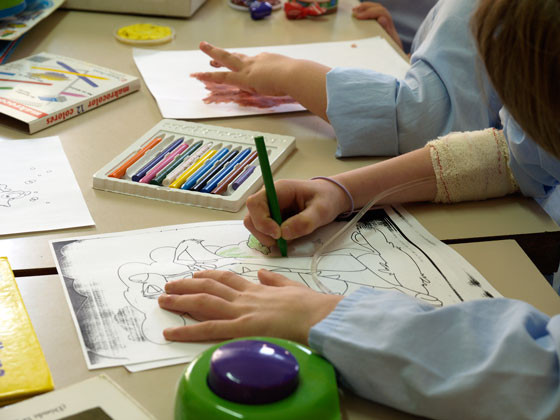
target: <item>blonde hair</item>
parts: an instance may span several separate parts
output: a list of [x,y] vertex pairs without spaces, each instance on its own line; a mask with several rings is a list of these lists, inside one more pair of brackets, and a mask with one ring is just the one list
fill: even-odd
[[508,111],[527,134],[544,149],[560,159],[560,0],[481,0],[472,20],[473,32],[480,54],[492,83]]

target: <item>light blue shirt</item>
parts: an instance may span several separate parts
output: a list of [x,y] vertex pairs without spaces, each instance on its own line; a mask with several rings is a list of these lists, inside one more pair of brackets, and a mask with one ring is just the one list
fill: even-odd
[[390,13],[395,27],[403,44],[403,49],[408,53],[411,49],[413,39],[418,29],[430,10],[437,2],[437,0],[377,0],[377,2],[384,6]]
[[504,128],[504,134],[507,140],[510,153],[510,167],[522,193],[527,196],[534,197],[556,222],[560,225],[560,194],[558,186],[560,182],[560,161],[545,151],[527,136],[511,116],[506,109],[501,109],[500,114]]
[[338,140],[337,157],[372,155],[377,156],[392,156],[422,147],[430,140],[453,131],[477,130],[492,127],[501,128],[498,112],[501,107],[501,103],[488,81],[478,56],[470,29],[470,18],[476,5],[477,0],[441,0],[430,12],[419,29],[414,42],[410,68],[403,80],[371,70],[338,67],[331,70],[327,75],[327,116],[335,131]]
[[362,397],[408,412],[436,419],[555,419],[560,419],[560,315],[550,318],[524,302],[502,298],[473,301],[437,308],[397,292],[380,291],[369,288],[361,288],[341,301],[330,315],[311,329],[309,338],[310,346],[327,358],[335,367],[343,384]]

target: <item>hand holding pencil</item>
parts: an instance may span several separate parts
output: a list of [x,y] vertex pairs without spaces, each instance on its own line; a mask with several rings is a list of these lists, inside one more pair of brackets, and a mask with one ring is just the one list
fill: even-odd
[[[348,211],[348,199],[344,191],[331,182],[319,179],[315,180],[293,180],[279,180],[274,183],[277,195],[280,211],[286,219],[279,225],[271,216],[266,191],[263,189],[249,197],[247,201],[248,214],[244,218],[244,226],[265,246],[273,246],[280,237],[286,240],[293,240],[311,233],[318,228],[331,222],[342,213]],[[286,214],[291,216],[286,218]]]

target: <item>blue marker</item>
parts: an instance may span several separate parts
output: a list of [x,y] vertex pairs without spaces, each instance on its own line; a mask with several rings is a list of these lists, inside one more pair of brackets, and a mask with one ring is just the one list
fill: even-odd
[[249,166],[248,166],[242,174],[240,174],[238,178],[232,182],[232,188],[233,190],[237,190],[242,183],[245,182],[254,171],[256,167],[253,165]]
[[212,158],[205,162],[203,166],[193,173],[181,187],[181,189],[188,190],[195,185],[198,180],[202,176],[213,167],[216,162],[223,158],[226,154],[230,152],[230,148],[223,148],[215,154]]
[[202,192],[209,193],[213,191],[217,186],[220,181],[229,174],[232,170],[250,154],[251,150],[249,147],[240,153],[237,157],[230,162],[219,172],[212,178],[208,181],[206,185],[201,190]]
[[184,137],[181,137],[173,142],[163,150],[157,154],[155,158],[154,158],[140,169],[137,173],[132,176],[132,181],[138,182],[142,178],[146,175],[147,172],[151,169],[165,157],[168,153],[172,151],[177,147],[184,141]]
[[204,175],[198,179],[197,183],[190,189],[196,191],[201,191],[213,177],[217,174],[235,158],[239,154],[239,150],[236,149],[231,151],[225,156],[214,164],[212,168]]

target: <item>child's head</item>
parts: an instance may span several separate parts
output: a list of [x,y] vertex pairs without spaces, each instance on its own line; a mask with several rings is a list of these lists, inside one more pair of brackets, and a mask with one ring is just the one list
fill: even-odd
[[473,32],[483,61],[492,83],[507,109],[516,121],[533,140],[550,153],[560,158],[560,0],[480,0],[479,6],[473,17]]

